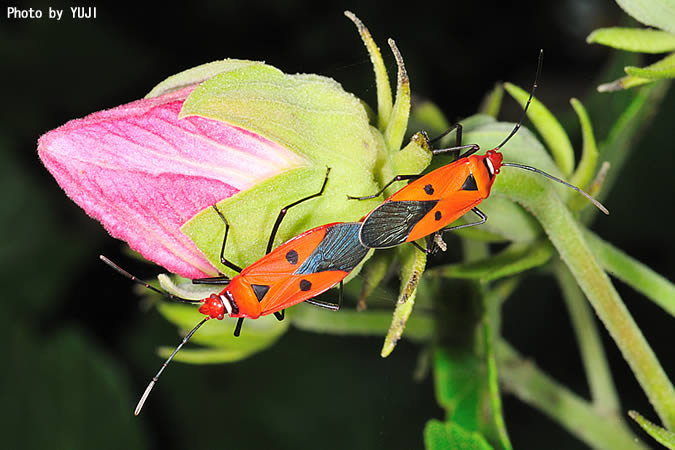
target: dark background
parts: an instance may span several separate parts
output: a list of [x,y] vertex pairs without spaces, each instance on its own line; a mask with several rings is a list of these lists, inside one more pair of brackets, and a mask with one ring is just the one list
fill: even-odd
[[[66,197],[37,159],[36,138],[69,120],[142,97],[163,78],[198,64],[229,57],[262,60],[289,73],[312,72],[335,78],[348,90],[374,105],[375,89],[370,61],[354,27],[341,13],[349,8],[363,20],[382,49],[392,74],[395,66],[385,40],[394,37],[404,57],[415,95],[433,99],[453,121],[474,114],[484,93],[498,81],[507,80],[526,87],[532,82],[538,48],[545,48],[546,58],[538,97],[560,116],[578,145],[578,127],[567,99],[594,95],[595,85],[614,78],[600,78],[611,51],[584,43],[592,29],[626,22],[626,17],[612,1],[519,2],[517,7],[498,2],[412,2],[398,6],[387,2],[347,2],[335,7],[308,0],[273,3],[194,1],[183,7],[119,1],[112,7],[97,6],[97,19],[72,20],[67,6],[35,0],[16,7],[65,8],[63,19],[7,19],[4,7],[0,16],[1,103],[0,110],[0,183],[2,187],[1,272],[4,369],[0,371],[0,435],[5,448],[232,448],[318,448],[325,449],[422,448],[422,427],[429,418],[443,418],[443,410],[436,406],[430,378],[420,384],[411,380],[420,348],[403,340],[389,360],[378,357],[382,339],[323,336],[292,330],[270,349],[238,364],[211,366],[173,365],[156,389],[140,418],[130,415],[138,396],[160,364],[154,348],[179,341],[175,330],[154,311],[143,311],[129,284],[96,259],[103,252],[149,278],[156,270],[121,257],[121,246]],[[636,147],[606,203],[612,216],[600,218],[594,228],[600,235],[672,280],[675,269],[672,231],[672,125],[675,97],[672,93]],[[552,278],[533,275],[506,305],[504,331],[508,340],[556,378],[583,396],[588,393],[568,315]],[[557,425],[511,396],[505,396],[505,414],[512,441],[517,448],[586,448]],[[617,281],[618,289],[669,374],[675,374],[672,347],[672,319],[647,299]],[[606,347],[625,410],[636,409],[657,420],[629,369],[603,329]],[[502,119],[513,120],[518,117],[512,101],[506,100]],[[594,109],[590,119],[602,122],[602,108]],[[604,139],[606,128],[598,127],[597,138]]]

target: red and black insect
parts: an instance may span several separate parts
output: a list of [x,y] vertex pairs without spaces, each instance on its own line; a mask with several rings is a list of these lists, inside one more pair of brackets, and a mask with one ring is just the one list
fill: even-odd
[[[338,310],[342,302],[342,281],[363,259],[370,249],[360,245],[358,234],[362,223],[331,223],[314,228],[291,239],[272,251],[274,239],[280,225],[289,208],[322,194],[328,179],[329,168],[320,191],[287,206],[280,211],[268,241],[267,255],[243,270],[223,257],[229,229],[229,224],[217,207],[212,207],[226,225],[220,257],[222,264],[238,272],[234,278],[230,279],[224,276],[191,280],[196,284],[227,285],[221,292],[212,294],[203,300],[184,299],[158,289],[138,279],[101,255],[102,260],[125,276],[151,289],[177,301],[203,304],[198,310],[207,316],[190,331],[165,362],[148,386],[135,411],[138,415],[150,391],[169,362],[198,329],[209,319],[222,319],[227,315],[238,319],[234,334],[239,336],[244,317],[253,319],[274,313],[278,320],[283,320],[285,309],[302,301],[331,310]],[[314,299],[340,282],[339,299],[337,304]]]
[[[606,208],[581,189],[540,170],[533,167],[512,163],[504,163],[502,154],[498,152],[516,133],[520,127],[535,91],[542,64],[543,50],[540,54],[534,83],[522,117],[508,136],[497,146],[483,155],[474,155],[479,149],[478,145],[461,145],[462,126],[458,123],[437,139],[456,129],[456,147],[432,150],[433,155],[468,150],[456,160],[425,175],[397,175],[376,194],[364,197],[348,197],[352,199],[364,200],[377,197],[394,182],[404,180],[414,180],[387,199],[362,219],[363,224],[359,235],[362,245],[372,248],[387,248],[410,242],[416,245],[414,241],[440,231],[446,231],[479,225],[487,222],[487,216],[476,207],[490,195],[491,188],[502,166],[515,167],[537,173],[573,189],[586,197],[605,213],[609,214]],[[446,228],[445,227],[469,211],[473,211],[479,217],[480,221]]]

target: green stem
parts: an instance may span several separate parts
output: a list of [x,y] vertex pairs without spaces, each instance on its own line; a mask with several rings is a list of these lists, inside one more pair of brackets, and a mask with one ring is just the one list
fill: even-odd
[[554,272],[561,288],[568,308],[579,346],[584,367],[589,385],[594,407],[598,413],[615,421],[620,421],[620,405],[615,387],[592,310],[569,270],[562,263],[556,263]]
[[498,353],[500,365],[500,377],[505,389],[511,392],[521,400],[533,406],[559,423],[571,433],[589,445],[595,448],[604,448],[616,450],[641,449],[647,449],[624,425],[619,425],[615,422],[606,420],[605,416],[601,415],[587,402],[563,386],[557,383],[550,377],[538,369],[532,362],[525,360],[506,342],[500,341],[498,345]]
[[675,285],[668,280],[645,265],[634,259],[588,230],[584,230],[584,236],[589,246],[603,268],[611,274],[629,285],[652,300],[672,316],[675,317]]
[[504,450],[512,450],[512,447],[504,419],[503,411],[498,381],[498,372],[495,351],[495,340],[488,315],[485,315],[483,322],[483,329],[486,348],[486,356],[488,385],[490,404],[495,425],[500,442]]

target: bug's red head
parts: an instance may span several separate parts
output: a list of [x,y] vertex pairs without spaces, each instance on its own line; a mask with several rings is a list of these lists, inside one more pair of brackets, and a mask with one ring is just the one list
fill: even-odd
[[225,312],[225,306],[223,301],[220,296],[214,293],[202,301],[203,305],[199,308],[199,312],[206,315],[210,318],[221,320],[224,318]]
[[487,167],[490,172],[490,178],[493,178],[494,175],[499,173],[501,168],[503,159],[503,155],[496,150],[493,149],[486,152],[486,163]]

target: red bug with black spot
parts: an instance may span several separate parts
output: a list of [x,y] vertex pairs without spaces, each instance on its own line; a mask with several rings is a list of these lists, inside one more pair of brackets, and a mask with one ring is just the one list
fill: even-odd
[[[285,309],[302,301],[332,310],[338,310],[342,302],[342,281],[364,258],[370,249],[361,245],[358,235],[362,223],[331,223],[314,228],[289,240],[272,251],[274,239],[283,218],[291,207],[322,194],[328,179],[329,168],[322,187],[319,192],[285,207],[279,213],[268,242],[267,255],[243,270],[223,257],[230,224],[216,207],[212,207],[226,225],[220,256],[222,264],[239,272],[232,280],[224,276],[191,280],[196,284],[228,285],[220,292],[212,294],[203,300],[184,299],[156,288],[138,279],[101,255],[102,260],[125,276],[174,300],[191,303],[202,303],[199,311],[207,316],[190,331],[165,362],[149,384],[134,411],[138,415],[149,393],[168,364],[182,347],[206,321],[213,318],[221,320],[227,315],[238,319],[234,334],[239,336],[244,318],[256,319],[261,316],[274,314],[278,320],[283,320]],[[337,304],[318,300],[314,298],[331,288],[340,282],[339,299]]]
[[[476,207],[485,199],[488,198],[496,176],[502,166],[514,167],[534,172],[565,185],[585,196],[607,215],[606,208],[579,188],[533,167],[503,162],[503,156],[499,151],[519,129],[535,91],[542,64],[543,50],[540,54],[536,77],[521,119],[503,142],[483,155],[474,155],[479,149],[478,145],[461,145],[462,131],[461,124],[457,124],[437,139],[456,129],[456,147],[432,150],[433,155],[449,152],[467,151],[456,160],[425,175],[398,175],[376,194],[364,197],[348,197],[352,199],[364,200],[377,197],[394,182],[404,180],[414,180],[387,199],[362,219],[363,223],[359,235],[362,245],[371,248],[387,248],[409,242],[417,245],[414,241],[440,231],[446,231],[484,224],[488,217]],[[480,221],[447,228],[445,227],[469,211],[473,211],[480,219]],[[431,248],[424,250],[430,252]]]

